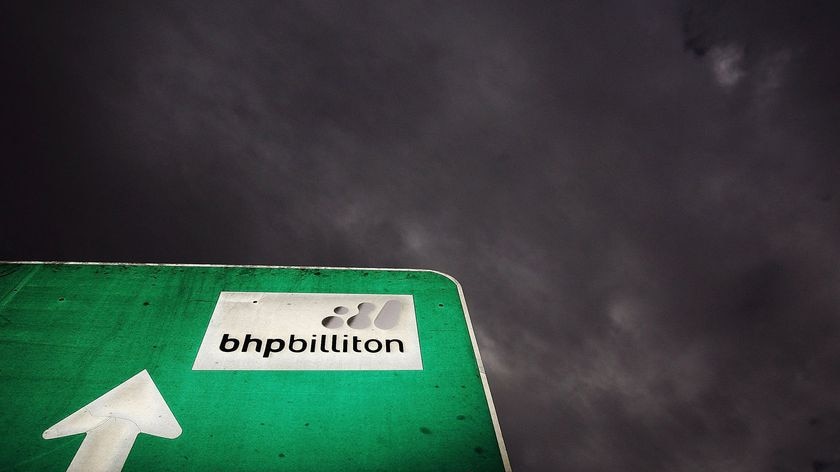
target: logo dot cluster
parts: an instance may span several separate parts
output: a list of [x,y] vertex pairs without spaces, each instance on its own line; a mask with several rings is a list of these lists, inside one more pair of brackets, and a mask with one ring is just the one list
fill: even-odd
[[342,305],[336,306],[333,310],[334,315],[329,315],[322,319],[321,324],[328,329],[342,329],[345,325],[352,329],[369,329],[373,324],[377,329],[388,330],[393,328],[399,324],[402,307],[399,300],[392,299],[385,302],[377,313],[377,307],[374,303],[366,302],[359,303],[354,309],[354,313],[345,319],[345,317],[351,313],[351,309]]

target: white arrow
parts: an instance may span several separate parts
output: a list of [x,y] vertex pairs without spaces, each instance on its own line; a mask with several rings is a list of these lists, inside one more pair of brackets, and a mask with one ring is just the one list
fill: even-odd
[[45,440],[82,433],[87,434],[68,468],[68,472],[72,471],[101,472],[117,472],[121,470],[139,433],[144,433],[171,439],[177,438],[183,431],[146,370],[143,370],[81,409],[62,420],[42,433]]

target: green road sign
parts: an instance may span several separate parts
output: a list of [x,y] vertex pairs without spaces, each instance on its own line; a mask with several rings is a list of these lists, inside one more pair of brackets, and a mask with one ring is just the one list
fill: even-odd
[[278,470],[483,471],[510,470],[460,287],[454,280],[438,272],[406,270],[52,263],[0,263],[0,398],[4,398],[0,470]]

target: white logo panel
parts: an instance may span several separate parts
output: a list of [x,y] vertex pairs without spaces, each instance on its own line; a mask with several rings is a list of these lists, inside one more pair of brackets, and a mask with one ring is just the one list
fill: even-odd
[[263,292],[221,292],[192,370],[423,370],[413,297],[409,295],[282,293]]

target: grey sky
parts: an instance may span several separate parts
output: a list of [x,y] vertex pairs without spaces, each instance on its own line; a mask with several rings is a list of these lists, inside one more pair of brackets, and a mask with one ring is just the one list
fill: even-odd
[[515,470],[840,471],[840,272],[839,159],[838,8],[827,2],[661,2],[299,2],[186,2],[87,7],[7,7],[4,126],[6,134],[0,259],[218,263],[432,268],[453,274],[464,286]]

